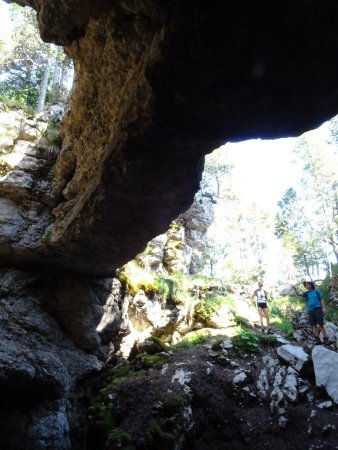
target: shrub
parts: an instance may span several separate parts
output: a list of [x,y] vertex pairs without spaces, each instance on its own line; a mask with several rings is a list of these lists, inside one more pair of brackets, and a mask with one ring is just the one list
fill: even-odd
[[154,281],[154,285],[162,300],[163,298],[164,302],[166,302],[173,299],[174,283],[173,279],[165,278],[155,277]]
[[234,345],[235,349],[241,354],[245,352],[255,352],[257,353],[261,351],[260,344],[260,339],[256,332],[241,328],[238,334],[234,336],[232,340]]
[[178,348],[190,348],[195,346],[198,345],[206,343],[208,341],[209,337],[197,331],[196,333],[184,339],[175,346]]
[[51,123],[53,122],[49,123],[48,124],[46,129],[42,134],[49,142],[58,146],[62,145],[61,144],[60,131],[60,124],[58,123]]
[[292,320],[295,313],[304,309],[306,303],[299,296],[295,296],[291,295],[278,298],[272,301],[269,306],[270,311],[271,321],[275,327],[290,336],[291,336],[294,330],[293,329]]
[[219,296],[212,298],[206,298],[201,300],[197,303],[195,307],[195,311],[197,315],[204,319],[208,318],[219,310],[223,305],[227,305],[231,308],[234,308],[234,300],[227,296]]
[[237,323],[235,324],[244,328],[251,328],[251,326],[249,322],[245,317],[239,316],[238,315],[234,317],[234,322]]

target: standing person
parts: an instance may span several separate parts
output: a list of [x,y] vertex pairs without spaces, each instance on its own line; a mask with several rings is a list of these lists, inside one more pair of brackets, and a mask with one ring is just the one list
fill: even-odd
[[[258,285],[258,289],[255,290],[252,297],[256,299],[257,312],[258,312],[260,323],[261,329],[264,333],[265,329],[269,332],[270,330],[270,326],[269,313],[267,303],[268,297],[267,293],[264,289],[264,285],[263,282],[259,282]],[[263,321],[264,317],[266,320],[266,327],[264,327]]]
[[327,345],[331,343],[328,338],[326,330],[324,326],[325,305],[322,293],[317,289],[315,288],[315,284],[312,282],[304,282],[303,284],[306,290],[305,292],[301,292],[294,286],[292,286],[297,295],[301,296],[306,300],[306,304],[309,320],[310,325],[312,329],[315,339],[315,345],[321,344],[320,336],[319,336],[322,331],[324,344]]

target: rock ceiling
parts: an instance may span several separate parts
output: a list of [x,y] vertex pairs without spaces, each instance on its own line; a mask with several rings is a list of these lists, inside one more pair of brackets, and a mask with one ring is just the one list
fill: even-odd
[[20,0],[20,5],[32,5],[37,12],[41,36],[46,41],[64,45],[68,55],[75,60],[76,79],[69,111],[63,125],[63,147],[55,169],[50,208],[53,212],[51,239],[42,241],[43,232],[26,228],[30,234],[38,233],[32,246],[13,242],[1,246],[3,261],[19,265],[24,263],[69,270],[85,274],[104,276],[134,256],[154,236],[164,231],[171,220],[190,205],[197,190],[203,166],[203,156],[228,140],[242,140],[256,137],[269,138],[299,134],[318,125],[338,112],[338,3],[334,0],[322,2],[313,0],[262,1],[143,0],[87,1],[73,0]]

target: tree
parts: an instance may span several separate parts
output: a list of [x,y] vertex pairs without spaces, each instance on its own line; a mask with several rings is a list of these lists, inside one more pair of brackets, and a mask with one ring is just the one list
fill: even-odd
[[274,224],[273,219],[264,208],[259,207],[255,202],[249,202],[242,198],[242,194],[236,190],[234,179],[234,171],[227,152],[225,148],[219,148],[206,157],[204,178],[207,173],[207,180],[211,179],[214,184],[215,199],[214,220],[208,230],[208,240],[209,256],[207,262],[210,275],[217,276],[242,283],[256,281],[264,276],[269,269],[268,264],[268,245],[273,237]]
[[303,134],[297,141],[294,151],[303,170],[297,189],[293,188],[288,189],[279,204],[279,212],[276,218],[275,235],[283,241],[284,247],[292,251],[294,261],[299,273],[307,276],[312,279],[319,276],[323,268],[330,271],[330,253],[338,263],[338,158],[337,145],[332,139],[326,140],[316,138],[314,133]]
[[[329,245],[337,263],[338,263],[338,147],[327,142],[322,143],[317,141],[309,133],[300,138],[295,148],[295,152],[303,163],[304,175],[300,181],[304,195],[305,203],[301,210],[308,225],[312,230],[314,235],[325,244]],[[305,209],[305,205],[307,206],[307,212]]]
[[41,111],[44,107],[45,101],[52,100],[52,92],[51,85],[54,79],[54,72],[63,64],[68,67],[70,63],[69,58],[65,57],[61,48],[54,45],[44,43],[39,36],[35,14],[32,9],[19,7],[15,5],[11,5],[11,19],[15,25],[13,29],[12,37],[11,41],[3,44],[0,59],[0,73],[2,81],[0,87],[0,94],[4,97],[17,102],[21,106],[25,106]]

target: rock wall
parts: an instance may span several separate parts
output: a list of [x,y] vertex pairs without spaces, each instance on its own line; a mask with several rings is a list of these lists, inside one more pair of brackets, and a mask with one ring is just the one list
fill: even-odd
[[171,220],[187,209],[197,189],[201,174],[203,155],[227,141],[259,137],[273,137],[298,134],[337,114],[336,65],[338,6],[335,1],[315,2],[292,1],[272,3],[264,0],[255,5],[249,0],[237,2],[171,1],[86,1],[20,0],[21,5],[31,4],[36,10],[43,39],[66,45],[66,52],[75,60],[76,76],[71,108],[63,125],[63,146],[53,178],[53,216],[49,243],[43,241],[44,230],[30,230],[36,245],[27,248],[18,241],[10,242],[2,252],[2,261],[17,265],[26,261],[41,267],[49,266],[85,274],[110,275],[114,269],[134,257],[153,236],[165,231]]
[[204,171],[200,188],[196,194],[193,202],[189,209],[171,223],[167,232],[153,239],[148,243],[145,251],[137,255],[136,259],[142,267],[162,275],[175,273],[190,274],[202,274],[204,268],[208,251],[208,244],[207,231],[213,220],[213,206],[216,201],[216,192],[212,181],[206,172]]

